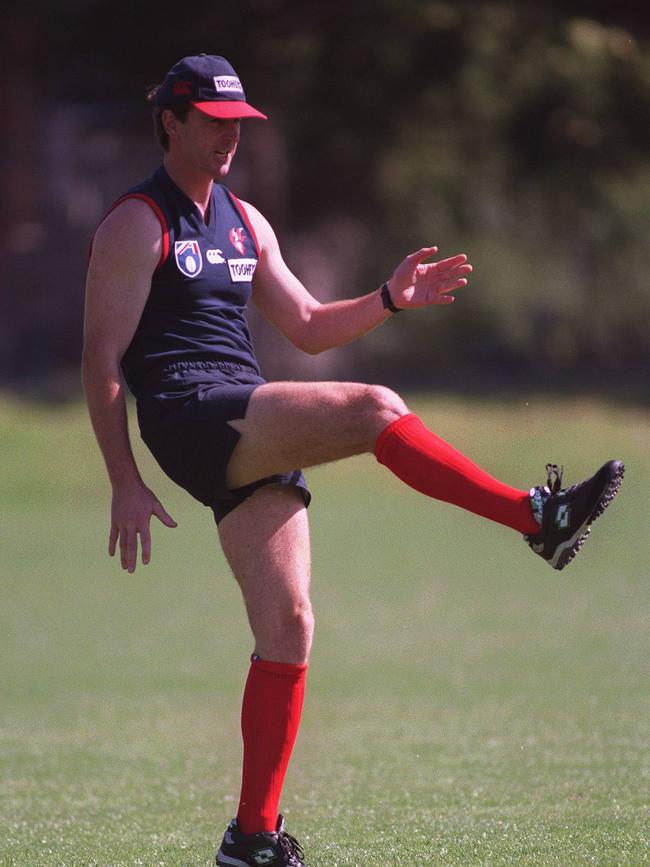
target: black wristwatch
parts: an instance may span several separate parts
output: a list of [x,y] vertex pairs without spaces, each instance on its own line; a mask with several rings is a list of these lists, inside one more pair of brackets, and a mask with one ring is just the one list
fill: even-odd
[[399,313],[403,308],[396,307],[391,298],[388,286],[388,282],[385,282],[381,287],[380,291],[382,303],[384,308],[389,310],[393,313]]

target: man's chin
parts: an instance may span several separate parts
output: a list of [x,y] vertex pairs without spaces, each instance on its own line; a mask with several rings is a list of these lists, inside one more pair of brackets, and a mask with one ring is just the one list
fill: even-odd
[[229,172],[230,166],[230,162],[226,163],[226,164],[219,166],[216,170],[214,174],[214,179],[217,180],[225,178]]

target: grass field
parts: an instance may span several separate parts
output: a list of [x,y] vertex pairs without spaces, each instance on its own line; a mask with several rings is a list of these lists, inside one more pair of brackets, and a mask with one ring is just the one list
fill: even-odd
[[[303,725],[282,802],[289,830],[304,843],[310,867],[388,867],[392,865],[633,865],[650,863],[650,525],[650,411],[573,401],[464,402],[443,398],[411,401],[434,428],[507,481],[523,486],[543,481],[546,460],[564,462],[569,484],[590,473],[605,459],[621,456],[629,467],[621,495],[596,528],[577,561],[561,574],[549,570],[513,532],[411,493],[368,457],[311,471],[315,604],[318,623]],[[0,659],[1,693],[0,866],[43,867],[198,867],[212,863],[215,845],[236,808],[240,765],[239,702],[251,645],[237,589],[221,556],[210,513],[166,481],[136,442],[145,476],[180,525],[175,531],[155,526],[153,563],[128,577],[106,555],[109,498],[104,471],[81,406],[42,409],[4,399],[0,404]]]

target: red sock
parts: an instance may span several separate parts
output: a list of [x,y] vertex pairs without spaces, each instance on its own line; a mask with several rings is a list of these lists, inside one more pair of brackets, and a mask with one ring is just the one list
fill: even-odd
[[246,834],[276,830],[280,798],[285,775],[299,727],[303,702],[307,664],[290,664],[266,661],[253,654],[243,699],[241,721],[244,751],[241,795],[237,818],[240,829]]
[[415,414],[407,414],[389,425],[379,436],[375,448],[376,459],[386,466],[409,486],[429,496],[458,506],[510,527],[525,535],[539,533],[539,525],[533,515],[528,492],[507,486],[488,474],[443,440],[428,430]]

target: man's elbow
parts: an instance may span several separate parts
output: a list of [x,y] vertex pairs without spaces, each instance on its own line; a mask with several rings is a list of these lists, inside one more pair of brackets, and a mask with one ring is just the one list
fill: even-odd
[[319,326],[317,312],[321,305],[317,304],[304,318],[300,326],[290,337],[292,343],[300,350],[310,355],[317,355],[331,347],[323,342],[323,337],[322,330]]
[[315,346],[313,347],[302,347],[302,351],[311,356],[316,356],[320,354],[325,351],[329,347],[319,347]]
[[97,370],[98,367],[102,366],[105,362],[100,352],[95,347],[84,344],[81,355],[81,371],[83,377]]
[[121,358],[119,354],[111,351],[107,351],[106,347],[94,345],[91,343],[86,342],[82,348],[81,363],[81,375],[84,382],[98,378],[112,378],[119,377],[120,365]]
[[318,335],[305,329],[303,332],[292,336],[291,341],[296,348],[305,353],[310,355],[315,356],[325,351],[331,347],[325,345],[318,339]]

